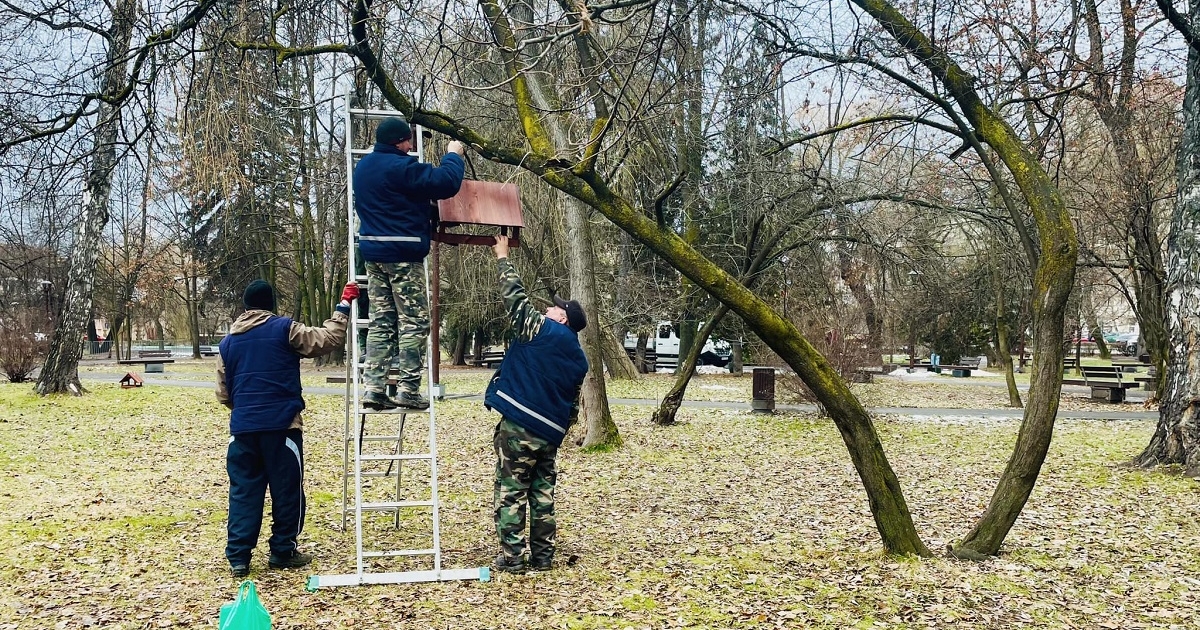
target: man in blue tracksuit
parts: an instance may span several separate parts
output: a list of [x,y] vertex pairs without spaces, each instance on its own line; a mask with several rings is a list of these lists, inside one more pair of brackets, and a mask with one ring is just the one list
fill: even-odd
[[[464,174],[462,142],[451,141],[439,167],[423,162],[408,154],[414,145],[411,127],[401,118],[386,118],[377,127],[375,147],[356,164],[353,174],[354,203],[359,219],[359,252],[365,262],[370,319],[365,352],[363,406],[375,409],[426,409],[430,402],[419,393],[424,353],[430,326],[425,289],[424,260],[429,251],[436,209],[430,202],[454,196],[460,189]],[[386,394],[387,373],[394,361],[398,369],[397,394],[394,398]]]
[[227,467],[230,484],[226,555],[234,578],[248,576],[252,552],[257,543],[263,518],[265,494],[269,487],[272,499],[272,532],[268,564],[272,568],[297,568],[311,563],[312,555],[298,551],[297,539],[304,525],[303,452],[301,411],[305,408],[300,381],[300,358],[326,355],[344,346],[350,301],[357,298],[359,291],[355,283],[347,284],[331,318],[320,327],[309,327],[277,315],[275,290],[264,280],[256,280],[248,285],[242,298],[246,311],[233,323],[230,332],[220,344],[217,373],[217,399],[231,409]]
[[[494,517],[502,551],[494,563],[498,570],[522,574],[527,569],[540,571],[550,569],[555,551],[556,522],[554,512],[557,451],[574,419],[581,386],[589,366],[576,334],[587,326],[586,315],[578,302],[554,298],[556,304],[540,314],[530,303],[518,275],[508,259],[508,237],[498,235],[494,249],[498,260],[502,295],[516,334],[498,371],[486,390],[485,406],[503,415],[494,432],[494,446],[497,458],[494,497]],[[526,512],[529,517],[529,558],[525,559]]]

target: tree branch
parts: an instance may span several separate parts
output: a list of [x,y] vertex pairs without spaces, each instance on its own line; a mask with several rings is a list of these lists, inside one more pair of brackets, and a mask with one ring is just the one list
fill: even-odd
[[1200,37],[1191,23],[1188,18],[1178,12],[1173,6],[1171,0],[1157,0],[1158,6],[1166,16],[1168,20],[1177,31],[1182,34],[1189,47],[1200,53]]

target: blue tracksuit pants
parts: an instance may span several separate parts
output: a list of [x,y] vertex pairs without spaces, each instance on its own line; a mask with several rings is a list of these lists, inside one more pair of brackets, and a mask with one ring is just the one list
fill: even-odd
[[227,454],[227,471],[230,483],[228,532],[226,554],[231,565],[249,564],[253,550],[257,543],[262,524],[266,490],[270,489],[272,501],[272,524],[269,545],[271,553],[286,556],[297,548],[297,539],[303,528],[306,507],[302,484],[303,470],[302,432],[298,429],[256,432],[235,435],[229,443]]

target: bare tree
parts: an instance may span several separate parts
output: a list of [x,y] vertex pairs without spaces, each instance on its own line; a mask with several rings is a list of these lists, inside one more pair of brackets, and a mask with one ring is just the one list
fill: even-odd
[[79,219],[68,275],[68,283],[48,357],[35,385],[35,391],[42,395],[68,392],[79,396],[84,392],[76,370],[84,348],[80,338],[92,313],[92,296],[96,264],[103,230],[109,219],[109,197],[113,171],[117,164],[118,134],[121,122],[121,110],[118,94],[127,88],[129,73],[127,58],[140,4],[134,0],[121,0],[113,5],[111,24],[106,31],[107,47],[102,81],[97,96],[100,104],[97,110],[93,146],[83,198],[83,212]]
[[1160,401],[1160,418],[1155,432],[1146,448],[1136,460],[1139,465],[1150,466],[1173,464],[1181,465],[1189,476],[1200,476],[1200,371],[1194,367],[1200,363],[1200,271],[1200,29],[1200,1],[1192,0],[1188,16],[1180,15],[1167,0],[1160,0],[1160,5],[1188,43],[1187,74],[1183,111],[1184,124],[1176,161],[1177,175],[1177,198],[1172,215],[1166,262],[1168,303],[1166,326],[1170,339],[1163,394]]

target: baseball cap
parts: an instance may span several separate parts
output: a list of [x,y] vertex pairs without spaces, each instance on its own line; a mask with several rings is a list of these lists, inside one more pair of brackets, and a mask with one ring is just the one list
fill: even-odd
[[568,322],[567,323],[568,327],[575,332],[583,330],[587,325],[587,320],[585,312],[577,300],[564,300],[556,295],[553,299],[555,305],[563,309],[566,313]]

